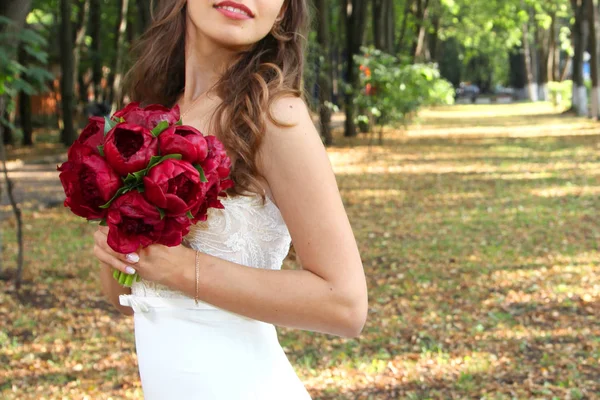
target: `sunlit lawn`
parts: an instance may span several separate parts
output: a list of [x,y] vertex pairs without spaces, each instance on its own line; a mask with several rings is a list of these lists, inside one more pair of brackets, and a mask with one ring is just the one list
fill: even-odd
[[[363,137],[350,142],[339,137],[338,146],[329,150],[343,198],[360,246],[370,291],[370,317],[360,339],[352,340],[279,328],[281,343],[315,399],[422,399],[475,398],[498,399],[583,399],[600,398],[600,123],[557,115],[549,105],[463,106],[427,111],[408,131],[387,131],[385,146],[368,148]],[[0,399],[142,398],[136,366],[132,320],[114,313],[100,294],[91,248],[93,226],[81,223],[61,208],[26,212],[27,276],[34,281],[25,285],[20,302],[7,284],[0,292]],[[12,220],[1,223],[5,242],[4,265],[13,267],[15,251]]]

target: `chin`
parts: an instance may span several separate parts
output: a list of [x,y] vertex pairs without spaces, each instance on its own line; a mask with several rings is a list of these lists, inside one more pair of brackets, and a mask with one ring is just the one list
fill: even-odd
[[211,35],[211,40],[220,46],[228,50],[244,51],[250,48],[264,38],[267,35],[254,34],[250,34],[246,31],[237,29],[220,29],[218,33]]

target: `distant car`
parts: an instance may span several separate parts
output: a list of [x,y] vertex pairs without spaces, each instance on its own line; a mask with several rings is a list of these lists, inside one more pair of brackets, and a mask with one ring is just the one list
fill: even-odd
[[505,95],[514,96],[515,94],[515,89],[510,87],[505,87],[501,85],[497,85],[494,90],[494,93],[497,95]]
[[456,99],[463,98],[470,98],[473,103],[475,103],[481,91],[477,85],[463,82],[459,86],[456,90]]

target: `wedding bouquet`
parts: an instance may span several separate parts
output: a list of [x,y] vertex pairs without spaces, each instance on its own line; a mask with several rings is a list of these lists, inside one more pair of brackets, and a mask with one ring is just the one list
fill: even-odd
[[[179,245],[193,223],[206,220],[208,208],[224,208],[218,197],[225,195],[224,191],[234,185],[229,177],[231,162],[222,143],[214,136],[205,136],[194,127],[182,125],[178,105],[170,109],[156,104],[141,108],[138,103],[131,103],[108,118],[91,117],[75,143],[68,149],[68,160],[57,167],[66,197],[64,204],[76,215],[109,227],[107,244],[115,251],[124,254],[136,251],[140,246],[145,247],[155,243],[171,246]],[[113,275],[122,285],[129,286],[140,277],[136,274],[130,276],[115,269]]]

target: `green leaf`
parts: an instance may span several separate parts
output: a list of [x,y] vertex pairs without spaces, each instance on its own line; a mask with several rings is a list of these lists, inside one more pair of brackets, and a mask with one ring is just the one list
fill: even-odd
[[176,123],[176,125],[181,126],[183,125],[182,119],[180,118]]
[[185,214],[189,217],[187,218],[193,219],[194,217],[190,211],[189,211]]
[[200,178],[201,182],[205,183],[208,182],[208,181],[205,175],[203,168],[198,164],[194,165],[194,166],[198,171],[200,175]]
[[130,173],[123,179],[123,181],[126,186],[130,186],[136,184],[138,180],[135,175],[134,175]]
[[182,155],[178,153],[174,153],[176,154],[169,154],[161,157],[160,161],[158,162],[161,162],[168,159],[175,159],[180,160],[182,159]]
[[161,156],[152,156],[148,166],[146,170],[146,173],[153,167],[168,159],[174,159],[181,160],[183,155],[179,154],[167,154],[169,155]]
[[151,130],[151,133],[154,135],[152,136],[158,137],[163,131],[169,127],[169,123],[166,121],[162,121],[158,123],[156,127]]
[[104,220],[101,220],[99,225],[102,226],[108,226],[107,222],[105,221],[107,220],[102,219]]
[[152,156],[150,160],[148,165],[148,169],[157,164],[162,158],[161,156]]
[[119,123],[105,116],[104,135],[106,136],[111,129]]
[[105,155],[104,151],[103,148],[104,150],[104,145],[98,145],[97,148],[99,152],[99,153],[103,158]]
[[160,219],[162,220],[163,218],[164,220],[165,214],[164,210],[158,207],[156,207],[160,215]]
[[148,170],[144,169],[133,173],[132,175],[137,179],[135,180],[140,180],[142,178],[146,175],[147,171]]
[[116,198],[130,190],[130,188],[126,187],[121,187],[115,194],[108,202],[101,206],[98,207],[102,209],[107,209]]

